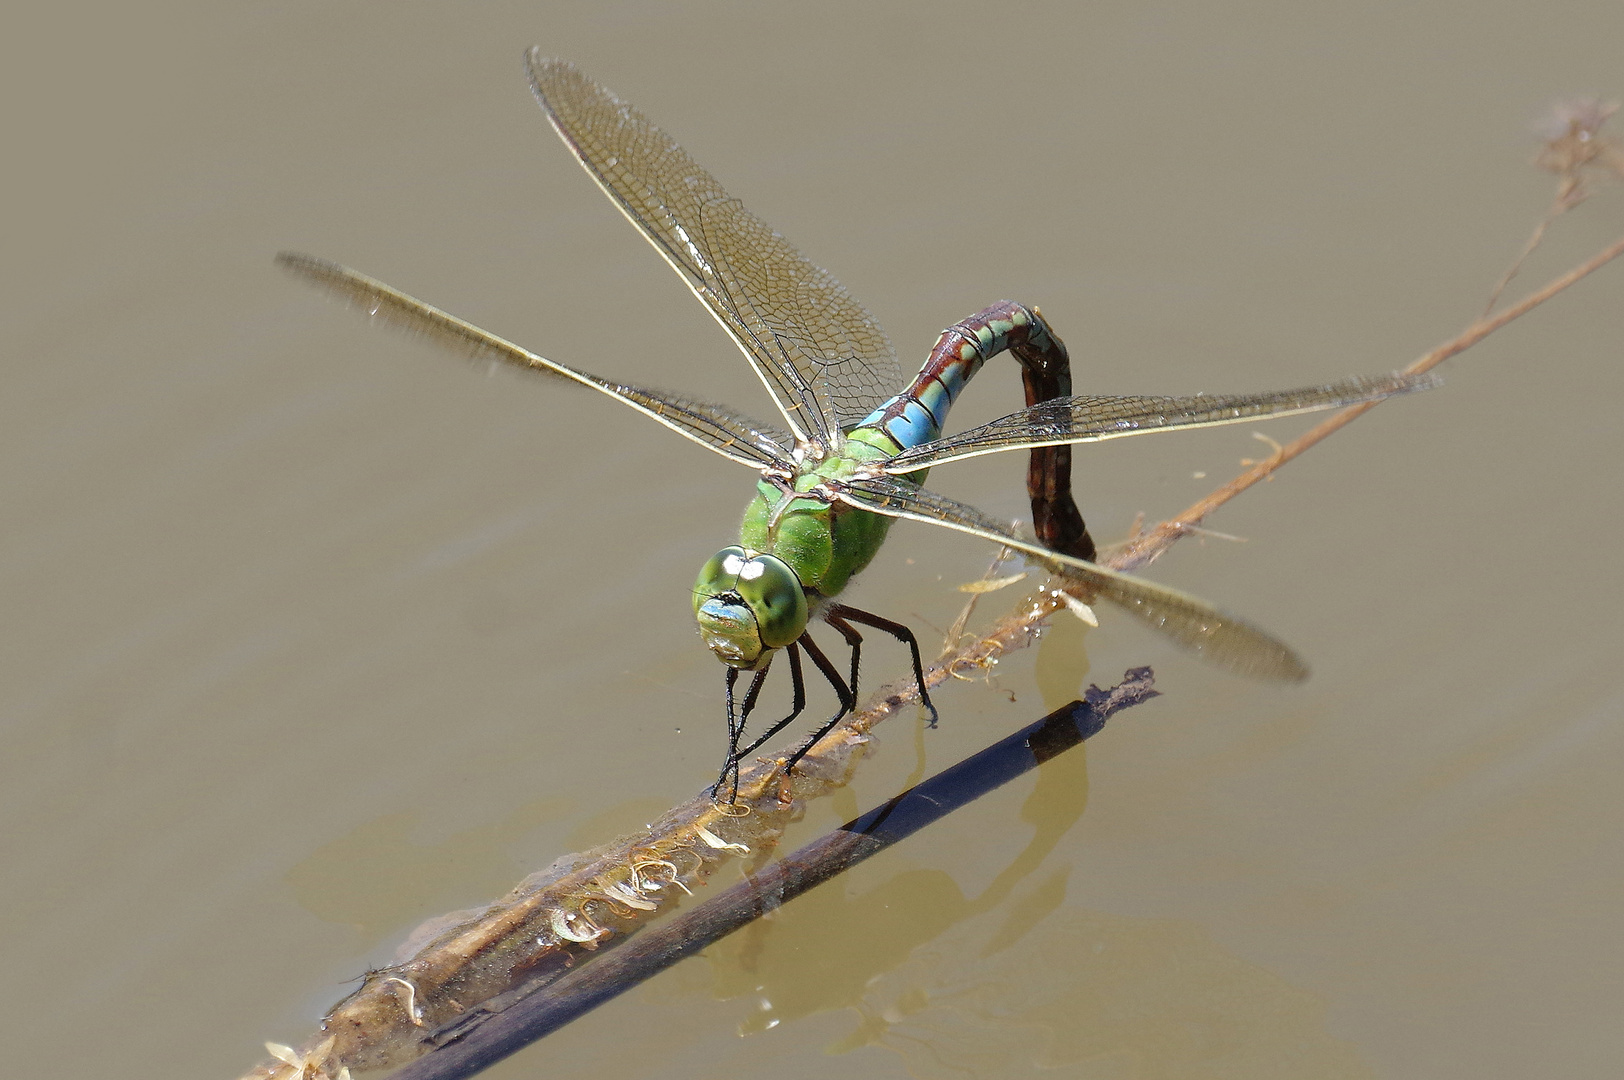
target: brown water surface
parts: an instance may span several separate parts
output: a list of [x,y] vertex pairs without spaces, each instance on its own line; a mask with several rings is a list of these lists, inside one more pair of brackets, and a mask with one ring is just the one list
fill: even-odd
[[[422,918],[489,899],[552,858],[642,823],[712,778],[722,749],[721,672],[695,636],[686,592],[702,560],[733,537],[750,476],[597,396],[469,364],[374,327],[273,269],[279,248],[345,261],[563,362],[768,413],[767,400],[719,329],[573,164],[527,94],[518,59],[531,43],[570,58],[653,116],[736,193],[866,301],[912,364],[943,326],[1003,296],[1038,304],[1072,348],[1079,392],[1161,393],[1271,389],[1397,368],[1470,322],[1552,195],[1527,128],[1560,95],[1624,93],[1624,9],[1614,0],[1526,4],[1247,4],[338,3],[91,5],[14,16],[9,41],[4,393],[0,395],[1,922],[7,959],[8,1074],[66,1077],[234,1077],[273,1039],[291,1043]],[[493,1076],[1465,1077],[1608,1076],[1623,1055],[1624,572],[1614,550],[1624,514],[1624,266],[1613,267],[1444,368],[1445,389],[1384,406],[1209,522],[1248,542],[1184,541],[1151,574],[1256,619],[1303,650],[1316,676],[1285,690],[1227,678],[1109,614],[1084,647],[1075,627],[940,697],[941,730],[892,729],[851,793],[812,810],[801,838],[891,794],[920,762],[935,769],[1035,717],[1082,682],[1152,663],[1166,697],[1126,715],[1081,754],[1000,793],[503,1065]],[[1079,498],[1102,540],[1176,511],[1266,447],[1235,427],[1079,451]],[[850,597],[936,638],[990,554],[973,540],[905,523]],[[1624,190],[1562,220],[1524,280],[1549,278],[1624,231]],[[1022,461],[982,459],[938,471],[932,484],[1002,517],[1023,514]],[[1012,367],[994,365],[966,395],[956,425],[1008,412],[1020,399]],[[902,673],[902,650],[876,644],[873,678]],[[1307,420],[1258,428],[1285,439]]]

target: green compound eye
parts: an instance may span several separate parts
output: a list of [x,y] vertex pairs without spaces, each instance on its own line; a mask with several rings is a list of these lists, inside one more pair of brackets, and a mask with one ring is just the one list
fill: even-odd
[[759,555],[744,563],[739,571],[735,589],[755,614],[761,639],[770,648],[780,648],[795,642],[805,630],[809,615],[805,593],[796,574],[785,562],[771,555]]
[[805,593],[795,572],[783,561],[771,555],[751,555],[744,549],[734,545],[719,552],[704,564],[694,587],[693,604],[702,639],[727,665],[753,669],[770,658],[771,651],[794,643],[804,631],[809,615]]
[[694,589],[693,599],[696,614],[708,600],[735,591],[738,575],[748,558],[743,548],[731,545],[719,551],[706,562],[699,573]]

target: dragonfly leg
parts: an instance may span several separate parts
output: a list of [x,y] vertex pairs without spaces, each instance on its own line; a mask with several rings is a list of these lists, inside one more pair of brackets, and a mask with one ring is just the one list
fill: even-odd
[[[741,707],[735,709],[735,690],[739,669],[728,667],[726,681],[727,717],[729,732],[728,755],[718,779],[711,789],[712,799],[716,798],[724,784],[732,777],[732,787],[729,802],[737,802],[737,793],[739,762],[742,755],[738,748],[748,717],[753,710],[767,674],[767,668],[755,672]],[[794,657],[796,682],[799,688],[798,657]]]
[[803,672],[798,644],[793,643],[785,648],[790,658],[793,692],[792,711],[747,746],[736,751],[734,764],[736,773],[738,761],[748,756],[795,720],[805,710],[806,698]]
[[788,758],[784,767],[786,776],[807,752],[826,735],[855,707],[855,694],[842,678],[832,663],[811,639],[810,634],[803,634],[799,641],[813,661],[835,690],[840,700],[840,709]]
[[735,690],[739,669],[728,667],[725,674],[726,700],[726,715],[729,737],[728,751],[721,771],[717,780],[710,790],[713,799],[717,798],[722,787],[733,770],[737,754],[736,748],[739,736],[740,726],[737,717]]
[[858,691],[861,647],[863,639],[861,634],[842,617],[851,610],[841,605],[831,605],[824,613],[824,621],[841,633],[851,651],[850,671],[848,685],[851,701],[850,707],[855,707]]
[[[828,609],[824,619],[832,622],[834,618],[860,623],[885,632],[908,646],[921,702],[929,712],[929,726],[933,728],[938,724],[939,714],[930,697],[925,681],[921,656],[917,639],[910,629],[905,625],[862,610],[841,604],[835,604]],[[856,682],[854,659],[854,670],[852,686],[855,696]]]

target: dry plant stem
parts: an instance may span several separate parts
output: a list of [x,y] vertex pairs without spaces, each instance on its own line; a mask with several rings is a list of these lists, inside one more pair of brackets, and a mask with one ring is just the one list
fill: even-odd
[[1547,213],[1536,226],[1522,250],[1494,287],[1484,308],[1482,317],[1487,317],[1493,310],[1502,294],[1516,276],[1525,262],[1540,245],[1550,227],[1561,215],[1571,208],[1572,184],[1564,184]]
[[1563,214],[1573,209],[1588,198],[1591,193],[1576,169],[1564,173],[1550,208],[1536,226],[1522,250],[1492,290],[1481,317],[1486,319],[1493,310],[1503,292],[1519,272],[1526,261],[1541,244],[1551,225]]
[[[1271,476],[1277,469],[1380,403],[1367,402],[1339,411],[1272,455],[1142,536],[1136,538],[1101,561],[1115,569],[1129,571],[1152,562],[1192,526],[1200,524],[1210,513],[1248,488]],[[1419,358],[1404,369],[1405,374],[1422,374],[1472,346],[1500,328],[1548,300],[1624,253],[1623,237],[1597,255],[1496,315],[1481,319],[1451,340]]]
[[1601,133],[1601,128],[1619,107],[1617,102],[1604,102],[1598,98],[1575,98],[1556,103],[1548,119],[1540,126],[1547,128],[1544,147],[1534,161],[1535,166],[1558,175],[1558,188],[1550,208],[1535,228],[1523,249],[1491,292],[1483,313],[1484,318],[1493,310],[1501,294],[1518,273],[1527,259],[1541,244],[1550,226],[1563,214],[1575,208],[1594,194],[1593,178],[1598,174],[1624,180],[1624,148],[1616,139]]
[[[918,702],[918,687],[906,682],[886,690],[806,754],[792,777],[781,776],[777,759],[761,759],[741,772],[738,806],[718,807],[704,794],[672,810],[642,832],[559,861],[489,907],[442,920],[443,930],[415,935],[422,943],[407,960],[366,976],[361,986],[330,1012],[321,1029],[295,1053],[300,1065],[269,1061],[246,1074],[247,1080],[328,1080],[345,1068],[357,1071],[397,1065],[421,1055],[426,1032],[485,1000],[549,973],[559,974],[585,959],[607,939],[635,931],[736,855],[763,859],[787,825],[801,814],[804,802],[844,785],[864,752],[872,727]],[[1214,510],[1378,403],[1368,403],[1343,410],[1171,519],[1100,558],[1112,569],[1130,570],[1152,561]],[[1045,619],[1065,604],[1053,589],[1041,592],[978,639],[952,652],[926,673],[927,686],[991,670],[1001,656],[1037,639]],[[1408,373],[1427,372],[1624,253],[1623,238],[1594,257],[1496,316],[1482,320],[1409,366]]]

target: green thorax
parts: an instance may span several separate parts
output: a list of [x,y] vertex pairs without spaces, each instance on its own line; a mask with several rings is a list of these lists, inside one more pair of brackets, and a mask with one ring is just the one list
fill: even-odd
[[[881,430],[861,428],[849,434],[840,454],[797,476],[790,494],[765,478],[758,483],[757,492],[745,511],[741,529],[741,544],[748,550],[772,554],[790,566],[808,591],[826,598],[840,594],[851,577],[865,568],[879,550],[893,519],[807,494],[820,483],[847,479],[861,463],[887,458],[902,449]],[[905,478],[916,483],[923,481],[923,472]]]

